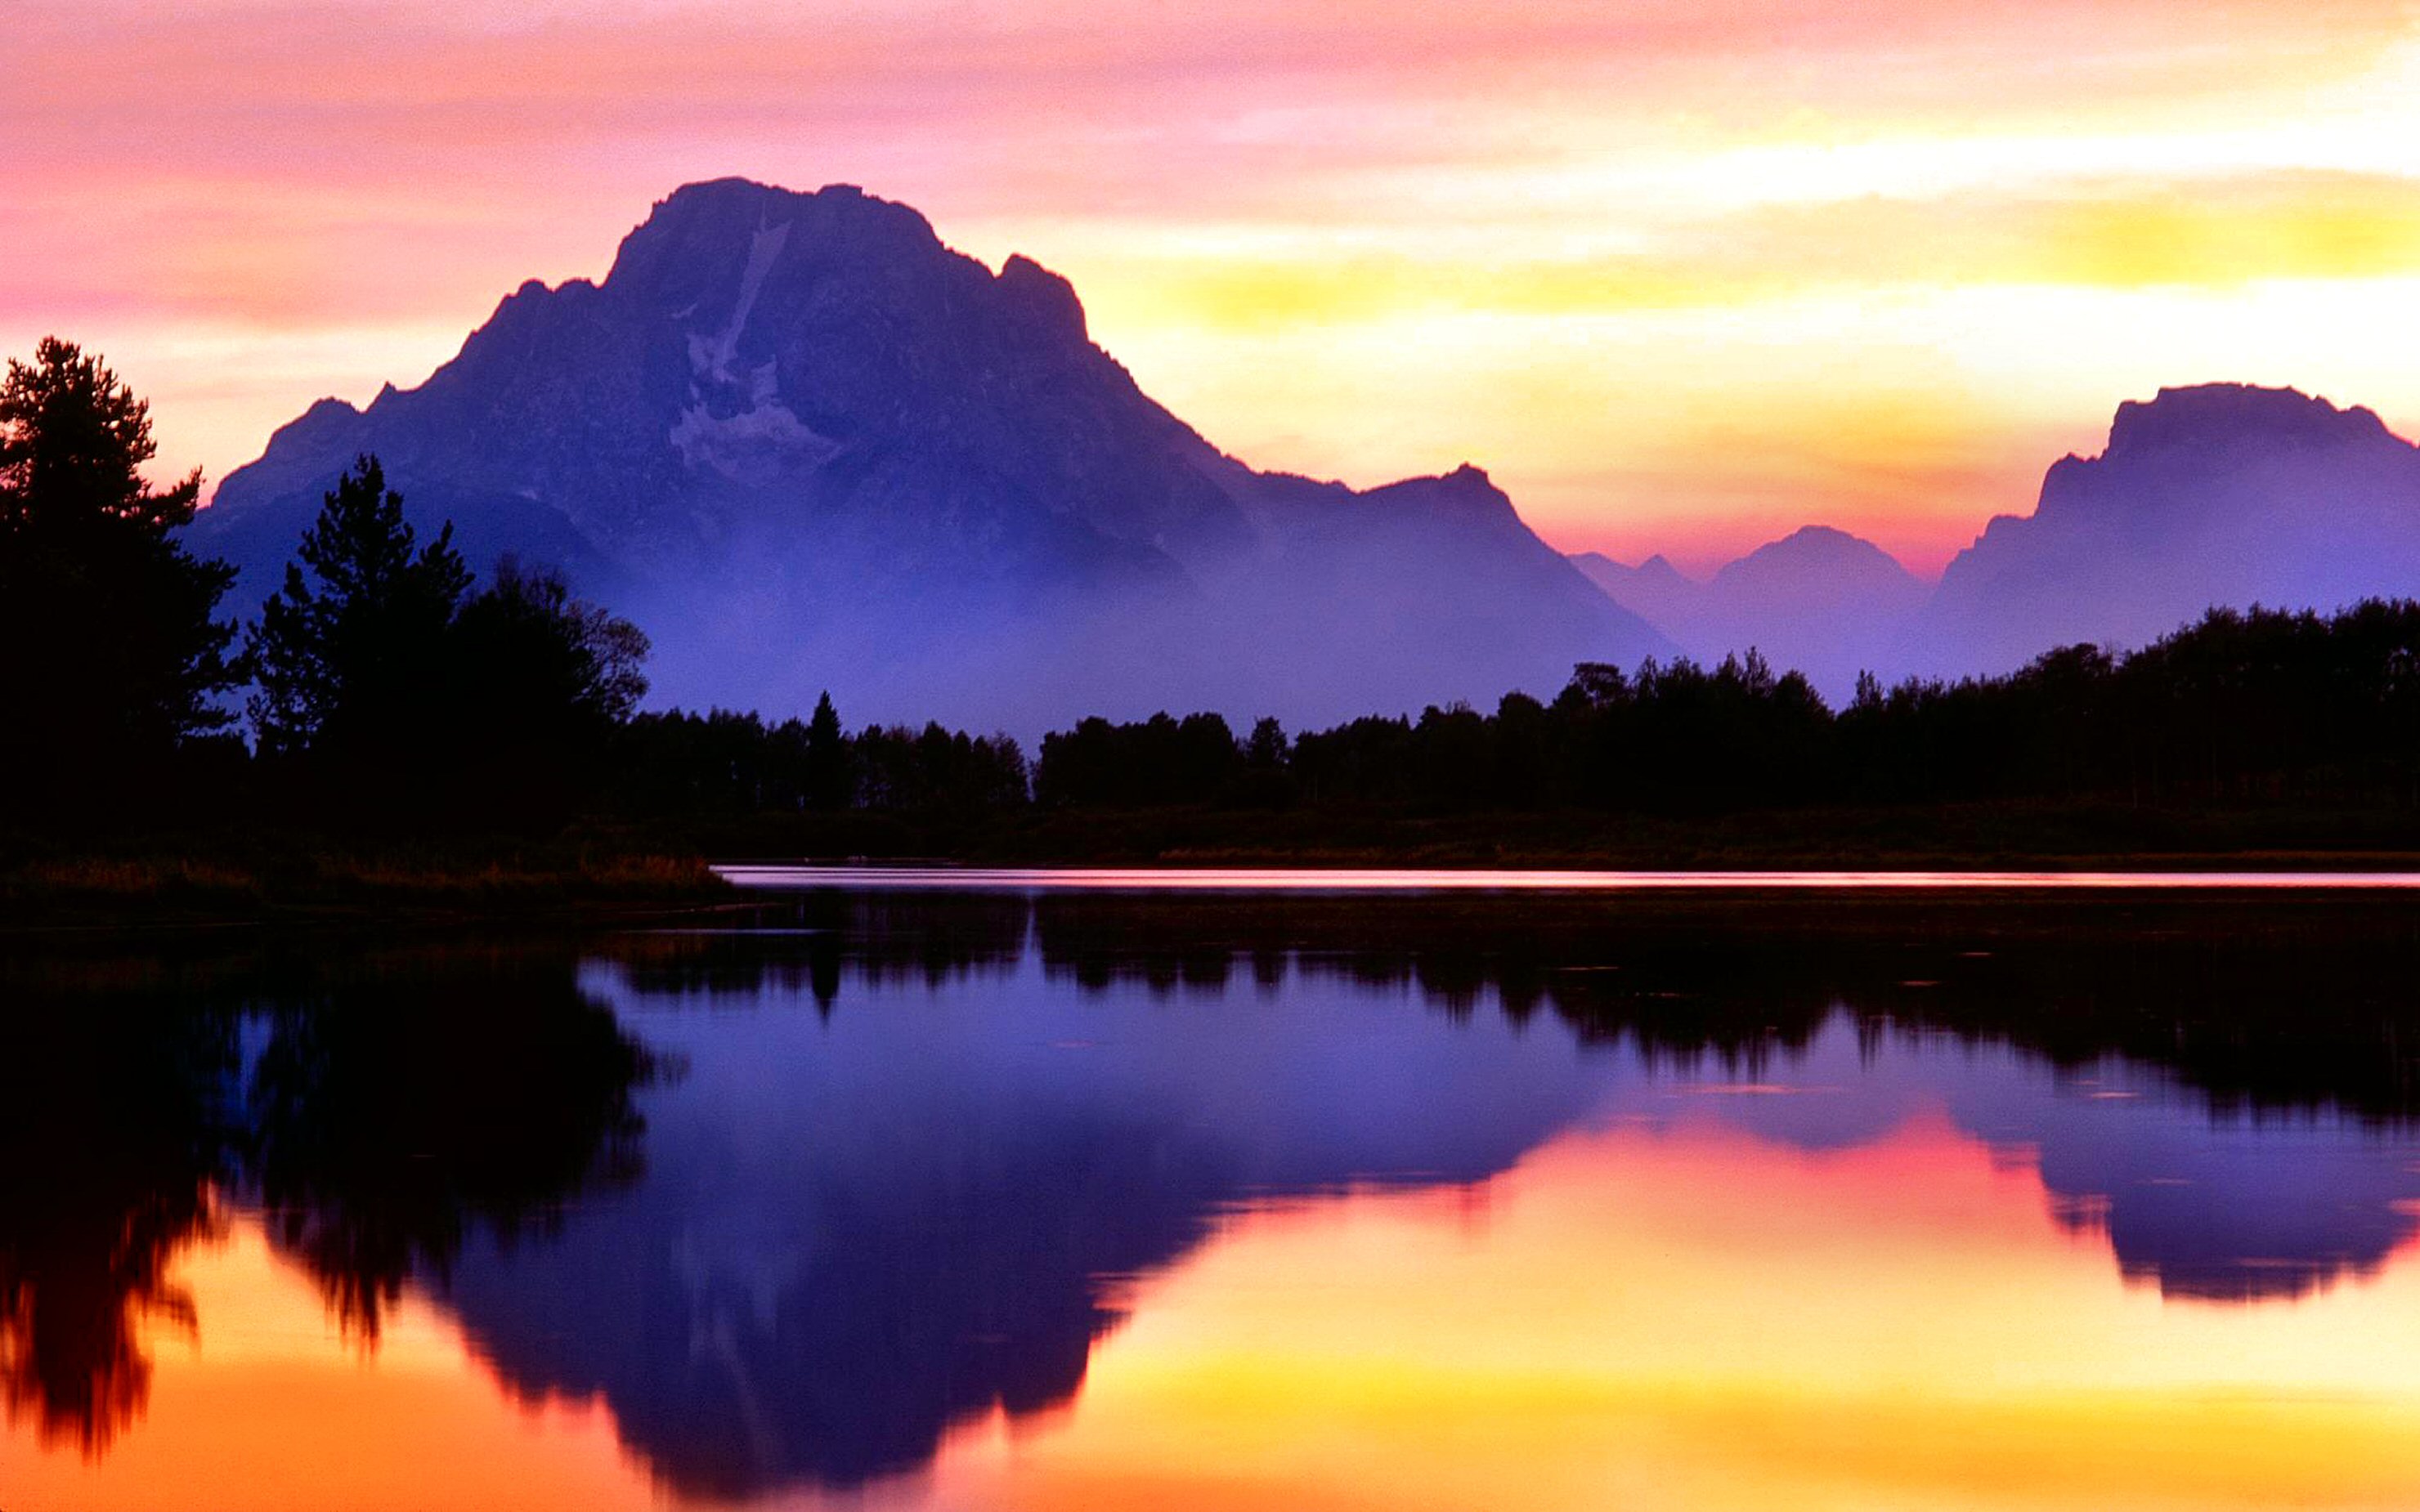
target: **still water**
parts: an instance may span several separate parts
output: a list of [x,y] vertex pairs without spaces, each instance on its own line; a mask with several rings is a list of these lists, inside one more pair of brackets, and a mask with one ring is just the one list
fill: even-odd
[[0,956],[0,1508],[607,1507],[1094,1508],[2413,1508],[2420,1498],[2420,902],[2385,894],[1793,897],[816,887],[677,927],[541,942],[85,944]]

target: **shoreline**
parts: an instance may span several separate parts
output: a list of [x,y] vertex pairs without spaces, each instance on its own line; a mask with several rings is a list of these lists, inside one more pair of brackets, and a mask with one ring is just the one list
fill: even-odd
[[261,859],[183,856],[70,857],[27,863],[0,871],[0,935],[68,935],[120,931],[192,931],[293,926],[339,928],[590,927],[600,922],[732,904],[736,895],[698,856],[636,856],[520,862],[505,857],[446,860],[318,855]]
[[1340,872],[1428,873],[1440,887],[1505,886],[1501,873],[1555,872],[1583,889],[1744,891],[1761,886],[1854,891],[1853,884],[1807,880],[1805,873],[1858,874],[1868,888],[2081,890],[2083,873],[2174,879],[2100,882],[2100,890],[2217,887],[2195,879],[2235,873],[2273,888],[2293,874],[2323,874],[2330,889],[2404,890],[2397,874],[2420,875],[2420,810],[2132,810],[2097,806],[2002,804],[1900,810],[1814,810],[1688,816],[1540,810],[1469,814],[1218,809],[1022,810],[962,815],[845,810],[676,821],[589,821],[550,840],[468,836],[412,841],[220,830],[21,844],[0,863],[0,936],[141,929],[589,927],[752,902],[723,872],[769,865],[861,868],[855,885],[898,887],[903,871],[928,869],[932,887],[962,886],[983,871],[1280,873],[1263,886],[1336,887]]

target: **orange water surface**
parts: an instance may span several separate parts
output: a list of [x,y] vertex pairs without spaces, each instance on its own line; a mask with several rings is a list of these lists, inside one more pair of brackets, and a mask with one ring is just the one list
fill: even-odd
[[[2094,1227],[2061,1222],[2034,1166],[1922,1115],[1872,1143],[1821,1153],[1787,1149],[1712,1121],[1608,1121],[1556,1136],[1498,1178],[1466,1188],[1359,1191],[1244,1208],[1169,1271],[1123,1284],[1130,1319],[1101,1342],[1072,1404],[1011,1425],[998,1415],[954,1431],[929,1470],[831,1499],[834,1504],[963,1508],[2138,1508],[2420,1506],[2420,1272],[2401,1251],[2375,1275],[2249,1306],[2169,1299],[2120,1276]],[[600,1400],[514,1400],[433,1296],[415,1290],[388,1319],[373,1350],[346,1334],[309,1282],[239,1212],[175,1262],[194,1322],[151,1321],[140,1339],[153,1365],[147,1413],[100,1452],[42,1442],[23,1420],[0,1438],[0,1504],[14,1512],[70,1509],[624,1507],[676,1502],[619,1443],[612,1412]],[[805,1489],[762,1504],[821,1504]]]

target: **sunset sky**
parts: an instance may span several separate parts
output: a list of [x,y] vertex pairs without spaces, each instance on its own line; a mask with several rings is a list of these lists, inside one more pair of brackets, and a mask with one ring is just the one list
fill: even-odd
[[1931,572],[1995,513],[2028,510],[2043,466],[2066,450],[2097,451],[2115,404],[2174,384],[2226,378],[2300,385],[2420,433],[2420,5],[2366,1],[1978,0],[1811,4],[1799,0],[1543,0],[1539,3],[1053,0],[980,7],[903,0],[565,0],[521,5],[458,0],[10,0],[0,69],[0,351],[22,356],[47,332],[101,349],[155,406],[163,467],[225,474],[315,397],[418,382],[520,281],[601,275],[620,237],[679,182],[736,173],[802,189],[843,180],[923,208],[947,241],[993,263],[1020,250],[1075,280],[1097,339],[1172,409],[1252,464],[1372,482],[1477,461],[1556,545],[1636,558],[1659,548],[1699,569],[1810,520],[1859,531]]

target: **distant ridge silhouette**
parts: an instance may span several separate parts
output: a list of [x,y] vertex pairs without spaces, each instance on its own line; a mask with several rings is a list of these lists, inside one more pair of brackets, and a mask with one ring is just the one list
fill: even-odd
[[2212,605],[2333,609],[2366,596],[2420,594],[2420,450],[2392,434],[2368,409],[2343,409],[2294,390],[2212,384],[2163,391],[2151,401],[2120,405],[2101,456],[2063,458],[2049,469],[2033,516],[1997,517],[1949,566],[1916,631],[1933,663],[2002,671],[2055,643],[2086,640],[2131,646],[2146,642]]
[[1550,696],[1581,658],[1629,662],[1670,645],[1601,594],[1523,523],[1507,498],[1475,467],[1369,490],[1256,471],[1218,451],[1150,398],[1092,339],[1069,283],[1020,255],[995,271],[945,247],[917,211],[840,185],[809,194],[726,178],[678,189],[628,237],[601,283],[523,284],[424,385],[384,390],[364,409],[325,399],[276,433],[260,459],[230,474],[192,531],[194,548],[236,563],[246,606],[266,594],[323,492],[358,453],[375,452],[423,529],[448,517],[474,567],[507,553],[566,569],[582,592],[639,622],[655,640],[658,699],[803,714],[826,687],[854,716],[1037,730],[1079,715],[1199,707],[1306,722],[1525,688]]
[[1774,665],[1800,670],[1836,704],[1852,695],[1859,671],[1897,661],[1905,623],[1928,596],[1927,586],[1874,544],[1828,526],[1807,526],[1725,565],[1704,583],[1684,577],[1660,555],[1630,569],[1594,553],[1573,560],[1590,579],[1703,661],[1759,648]]
[[2049,468],[2033,515],[1996,517],[1930,591],[1871,543],[1826,527],[1808,527],[1728,564],[1702,584],[1683,576],[1659,555],[1632,567],[1590,552],[1572,559],[1604,591],[1702,660],[1758,646],[1775,666],[1802,668],[1835,704],[1851,694],[1860,669],[1897,678],[2004,673],[2054,647],[2084,641],[2126,649],[2145,645],[2215,607],[2335,609],[2366,598],[2420,595],[2420,453],[2365,408],[2343,409],[2295,390],[2217,383],[2161,390],[2153,400],[2121,403],[2102,455],[2065,457]]

